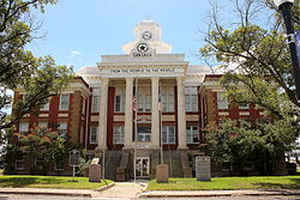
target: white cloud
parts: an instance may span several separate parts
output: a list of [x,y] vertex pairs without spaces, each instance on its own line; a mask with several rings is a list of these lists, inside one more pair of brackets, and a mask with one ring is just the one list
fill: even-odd
[[78,56],[81,54],[79,51],[74,50],[70,52],[73,54],[71,55]]

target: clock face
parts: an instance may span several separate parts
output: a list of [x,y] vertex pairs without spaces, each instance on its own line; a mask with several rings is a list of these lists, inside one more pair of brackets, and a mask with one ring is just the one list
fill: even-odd
[[141,53],[144,53],[148,51],[149,49],[148,45],[146,44],[148,43],[139,43],[137,46],[137,51]]
[[152,35],[151,32],[147,31],[146,31],[142,34],[142,38],[145,40],[148,40],[152,39]]

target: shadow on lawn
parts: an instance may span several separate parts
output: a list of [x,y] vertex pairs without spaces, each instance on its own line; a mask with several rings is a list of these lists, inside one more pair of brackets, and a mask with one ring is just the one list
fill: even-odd
[[36,177],[29,177],[19,178],[15,177],[17,178],[4,178],[0,179],[0,187],[28,187],[28,185],[37,184],[43,185],[44,184],[59,184],[65,182],[65,180],[58,179],[52,178],[43,178],[43,179]]
[[300,189],[300,177],[298,178],[289,178],[289,180],[293,183],[288,184],[272,183],[259,183],[253,184],[263,189]]

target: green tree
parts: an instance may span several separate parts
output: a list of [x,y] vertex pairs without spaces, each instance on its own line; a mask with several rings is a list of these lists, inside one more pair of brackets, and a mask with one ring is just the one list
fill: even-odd
[[[25,160],[30,160],[33,165],[29,167],[31,167],[31,173],[38,173],[47,174],[49,171],[49,166],[54,165],[58,161],[64,160],[68,157],[71,150],[77,147],[77,146],[68,141],[65,137],[59,135],[57,131],[51,131],[46,128],[42,128],[36,127],[29,133],[25,134],[15,133],[11,133],[9,145],[6,158],[7,162],[6,172],[14,172],[14,161],[21,155],[27,158]],[[38,159],[39,161],[38,165],[34,164]]]
[[[36,107],[46,103],[48,97],[55,95],[63,88],[67,86],[73,75],[72,69],[65,66],[57,66],[54,60],[49,56],[38,58],[33,55],[31,51],[26,50],[26,46],[33,40],[37,38],[34,34],[39,28],[37,24],[32,19],[30,14],[33,9],[38,9],[43,12],[46,5],[51,4],[55,4],[57,0],[2,0],[0,3],[0,85],[0,131],[6,128],[10,128],[16,122],[26,114],[32,111]],[[13,101],[13,91],[25,91],[23,98],[18,100],[14,107],[14,111],[12,116],[8,118],[7,113]]]
[[[256,151],[264,152],[264,159],[274,160],[278,160],[278,157],[282,157],[284,152],[291,150],[292,145],[299,134],[299,110],[300,104],[297,100],[295,90],[295,86],[292,63],[290,59],[290,54],[280,16],[276,10],[270,10],[270,8],[276,9],[271,1],[267,1],[267,6],[259,0],[234,0],[232,2],[240,21],[231,24],[228,28],[220,23],[218,16],[219,12],[216,6],[213,10],[212,15],[211,29],[208,32],[205,39],[206,45],[200,49],[200,53],[203,58],[214,58],[226,72],[220,83],[224,87],[231,102],[236,104],[247,103],[257,105],[266,111],[266,117],[258,121],[251,121],[251,126],[239,123],[230,123],[220,126],[217,132],[226,132],[228,141],[242,154],[232,154],[229,160],[234,162],[234,159],[247,159],[247,155],[241,156],[243,153],[250,154],[254,152],[251,146],[255,146]],[[299,0],[295,0],[293,10],[294,16],[299,16],[300,13]],[[272,15],[268,24],[262,23],[269,11]],[[221,155],[223,150],[228,150],[228,145],[218,146]],[[212,134],[212,146],[213,144],[215,130],[208,132],[208,135]],[[233,133],[239,136],[232,138],[228,136]],[[264,167],[270,170],[270,167]],[[298,29],[300,26],[296,25]]]

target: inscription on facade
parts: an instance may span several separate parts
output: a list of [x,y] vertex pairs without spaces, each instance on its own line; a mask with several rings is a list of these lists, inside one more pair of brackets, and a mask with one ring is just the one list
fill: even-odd
[[149,69],[145,68],[146,69],[141,68],[138,68],[134,69],[111,69],[110,73],[165,73],[176,72],[176,69],[174,68],[147,68]]

